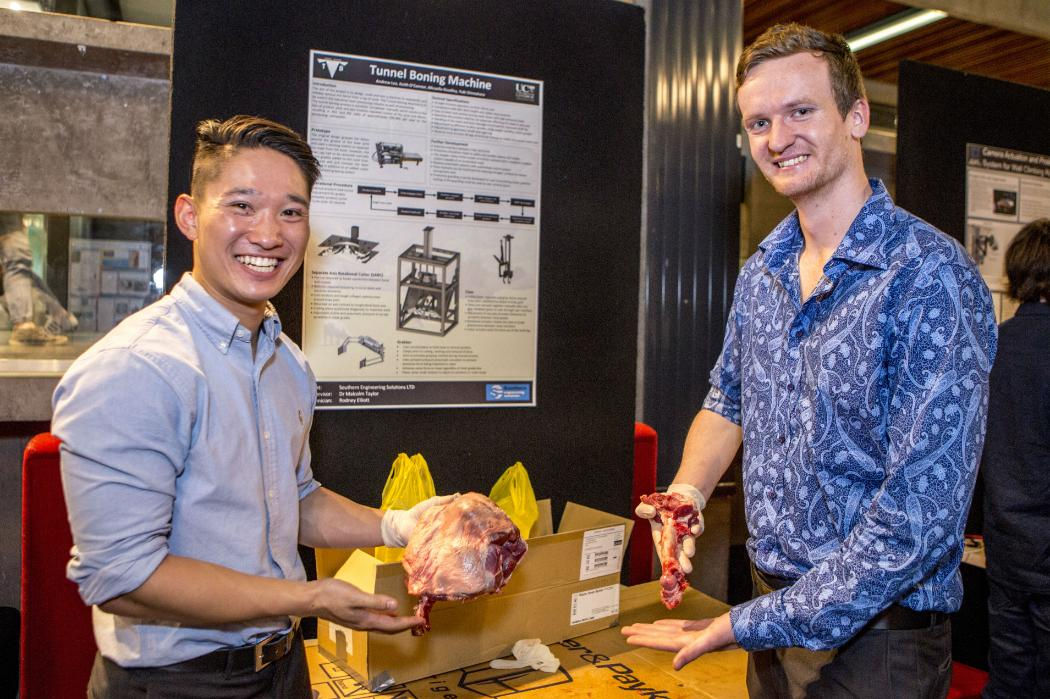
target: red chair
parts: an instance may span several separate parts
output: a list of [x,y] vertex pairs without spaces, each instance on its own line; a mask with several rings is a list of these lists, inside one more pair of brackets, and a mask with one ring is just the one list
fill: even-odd
[[952,662],[952,677],[947,699],[980,699],[983,690],[988,680],[988,673],[984,671],[959,662]]
[[[632,510],[639,504],[641,495],[653,493],[656,489],[657,467],[657,432],[647,424],[636,422],[634,430],[634,469],[631,506]],[[654,550],[648,521],[636,517],[629,548],[630,554],[629,560],[628,581],[631,586],[653,580],[652,562]]]
[[60,477],[59,440],[49,433],[34,436],[24,451],[22,482],[22,566],[21,574],[20,697],[24,699],[43,699],[84,696],[96,651],[90,609],[81,600],[74,584],[65,578],[65,569],[72,543]]

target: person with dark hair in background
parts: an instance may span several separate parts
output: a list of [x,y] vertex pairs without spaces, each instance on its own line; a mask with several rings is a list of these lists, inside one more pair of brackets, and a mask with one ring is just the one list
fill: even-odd
[[180,232],[193,242],[193,267],[166,296],[121,323],[72,364],[55,391],[52,432],[60,438],[63,483],[75,545],[67,572],[92,610],[98,651],[89,686],[89,697],[310,697],[311,693],[298,617],[316,615],[351,628],[398,632],[420,624],[418,617],[396,615],[394,598],[369,594],[335,578],[307,582],[297,545],[335,547],[404,546],[423,509],[451,498],[432,498],[409,510],[377,511],[321,487],[313,478],[308,438],[316,400],[315,379],[300,349],[283,332],[271,300],[300,268],[309,238],[309,196],[320,169],[307,143],[288,127],[253,116],[199,123],[190,194],[178,196],[173,213]]
[[[866,178],[861,146],[871,118],[859,66],[845,39],[795,24],[773,26],[744,51],[737,65],[737,101],[753,159],[772,186],[797,206],[744,265],[737,280],[722,353],[710,375],[711,388],[687,435],[680,468],[670,489],[693,499],[699,510],[743,443],[743,486],[756,597],[711,620],[667,620],[624,628],[629,643],[675,652],[675,669],[707,652],[738,645],[749,651],[747,683],[751,696],[937,697],[946,694],[952,673],[949,614],[960,607],[963,531],[983,443],[988,375],[996,350],[996,328],[990,293],[970,257],[958,242],[894,204],[881,181]],[[653,510],[639,505],[638,515],[653,518]]]
[[981,468],[984,485],[984,535],[989,593],[989,680],[983,695],[992,699],[1050,697],[1050,219],[1044,218],[1027,223],[1008,246],[1005,259],[1009,295],[1021,303],[1013,317],[1000,325],[1000,349],[990,377],[990,397],[987,435]]

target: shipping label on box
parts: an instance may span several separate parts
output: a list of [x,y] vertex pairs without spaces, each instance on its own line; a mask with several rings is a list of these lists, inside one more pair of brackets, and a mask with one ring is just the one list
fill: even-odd
[[619,583],[607,586],[583,591],[572,594],[570,606],[570,625],[574,626],[610,616],[618,616],[619,608]]
[[584,580],[602,576],[620,570],[621,552],[625,538],[625,528],[623,524],[586,531],[583,540],[583,548],[580,560],[580,579]]
[[[529,550],[501,592],[461,602],[437,602],[430,614],[432,630],[420,638],[405,632],[394,635],[353,631],[323,620],[318,620],[318,648],[323,656],[335,662],[374,690],[391,683],[402,683],[506,655],[517,640],[536,637],[546,644],[611,627],[618,619],[620,564],[633,521],[573,503],[567,503],[557,534],[552,532],[550,502],[540,501],[540,518],[528,542]],[[382,563],[365,550],[354,550],[334,575],[369,593],[389,595],[397,600],[401,613],[407,613],[417,601],[407,593],[401,563]],[[333,552],[318,551],[318,576],[333,574]]]

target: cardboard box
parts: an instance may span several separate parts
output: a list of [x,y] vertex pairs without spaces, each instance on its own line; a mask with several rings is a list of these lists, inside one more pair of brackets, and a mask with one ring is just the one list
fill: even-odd
[[[539,637],[545,645],[610,627],[619,619],[620,569],[633,521],[573,503],[567,503],[557,533],[553,533],[550,500],[540,501],[540,517],[528,542],[529,550],[502,592],[462,602],[437,602],[430,614],[432,630],[420,638],[405,632],[395,635],[354,631],[321,619],[318,623],[318,648],[322,654],[374,690],[390,684],[403,683],[509,654],[516,640]],[[333,575],[369,592],[385,594],[397,599],[403,612],[412,609],[417,601],[406,592],[401,562],[382,563],[362,548],[348,554],[344,551],[318,551],[318,576]],[[333,571],[339,559],[346,561]]]
[[[373,692],[320,653],[312,641],[306,641],[312,688],[317,699],[384,697],[388,699],[408,699],[412,697],[454,697],[458,699],[476,699],[527,693],[530,699],[577,697],[649,697],[653,699],[747,699],[746,679],[747,653],[739,649],[705,654],[676,673],[672,666],[673,653],[628,646],[618,628],[610,628],[550,645],[551,650],[562,664],[553,674],[531,669],[494,670],[486,662],[389,687],[381,694]],[[670,613],[661,603],[659,583],[655,581],[621,590],[620,625],[647,622],[666,617],[691,618],[714,617],[728,610],[728,606],[692,589],[686,590],[681,604]]]

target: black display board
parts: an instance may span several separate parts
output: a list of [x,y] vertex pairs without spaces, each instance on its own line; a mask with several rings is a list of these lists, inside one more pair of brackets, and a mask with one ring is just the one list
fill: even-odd
[[[533,408],[318,411],[311,440],[315,473],[322,483],[363,503],[377,505],[390,466],[399,451],[425,455],[440,492],[475,490],[487,492],[503,470],[519,459],[528,467],[537,496],[553,498],[556,514],[567,499],[621,514],[629,512],[636,374],[645,31],[642,8],[610,0],[455,1],[358,0],[182,2],[175,3],[169,202],[188,188],[194,125],[199,119],[249,113],[273,118],[306,133],[309,50],[319,49],[537,79],[545,82],[537,390],[538,404]],[[288,334],[298,342],[301,332],[302,273],[274,300]],[[170,218],[165,271],[169,287],[192,265],[191,249]]]
[[898,90],[897,174],[896,199],[898,204],[958,239],[964,241],[966,206],[966,147],[967,142],[1045,154],[1050,153],[1050,91],[905,60],[900,67]]
[[[898,89],[897,203],[963,242],[966,212],[966,143],[974,143],[1050,155],[1050,91],[905,60],[901,65]],[[962,568],[965,595],[962,608],[953,615],[953,655],[955,659],[982,669],[987,669],[988,633],[987,605],[988,587],[984,570],[964,564]],[[966,532],[982,533],[983,490],[980,471]]]

